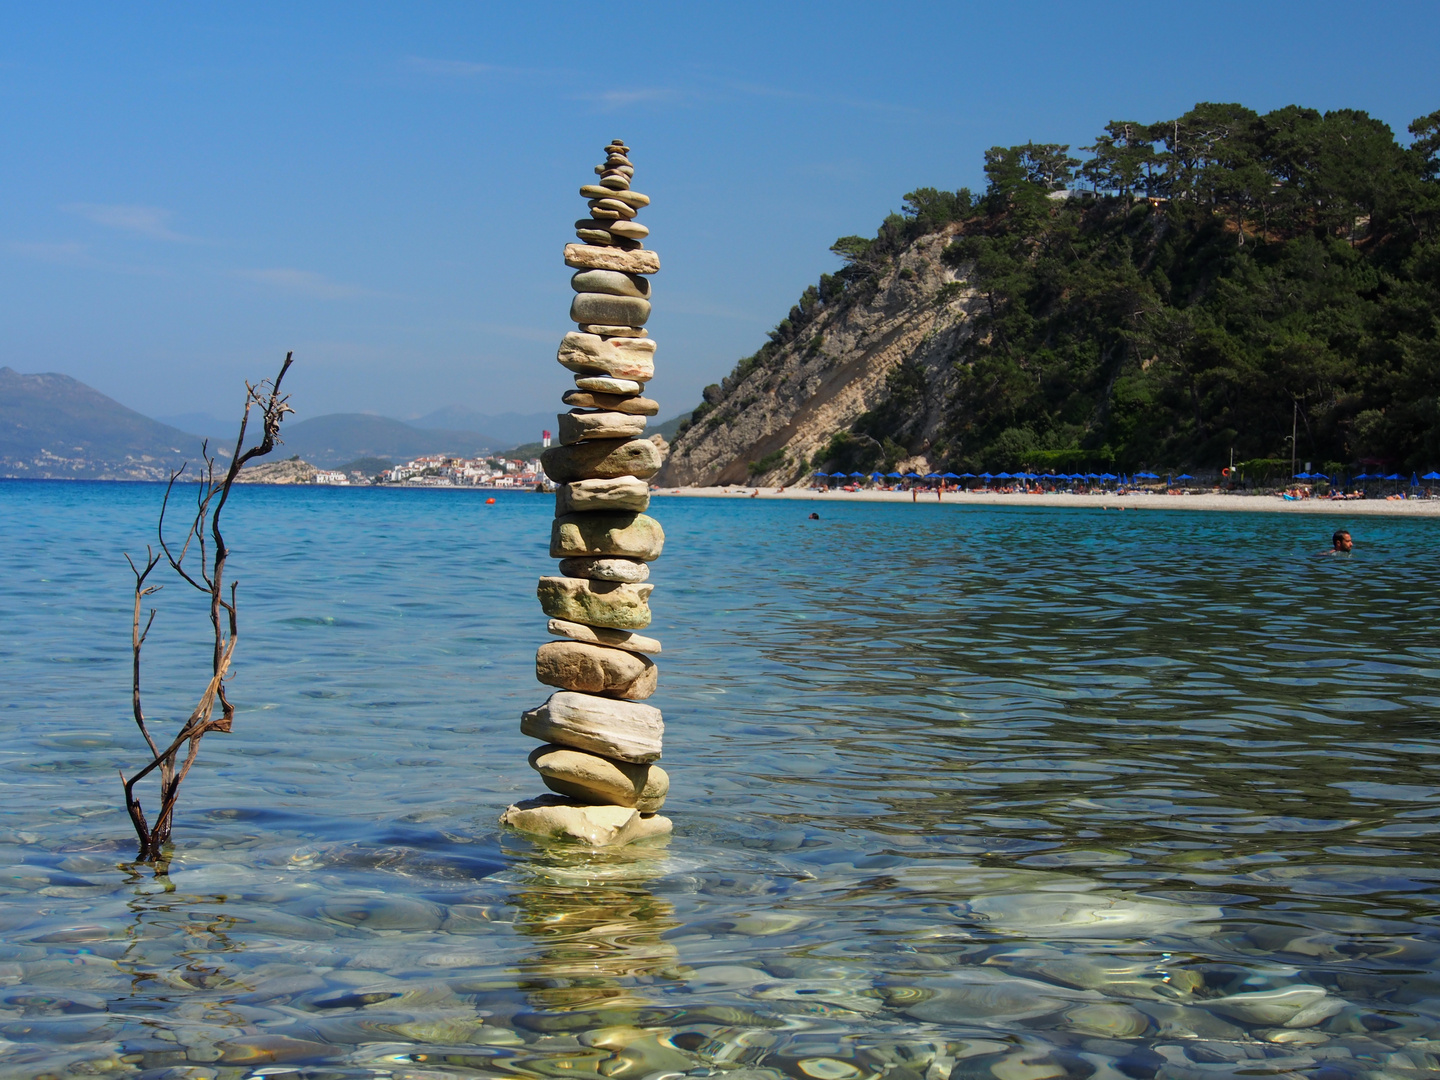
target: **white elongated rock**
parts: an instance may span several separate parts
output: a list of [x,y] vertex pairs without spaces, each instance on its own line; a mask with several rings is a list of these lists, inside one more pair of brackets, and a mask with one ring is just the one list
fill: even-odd
[[572,691],[557,691],[540,707],[523,713],[521,727],[523,734],[541,741],[586,751],[624,762],[648,764],[661,758],[664,725],[660,710],[637,702],[625,701]]
[[577,388],[583,391],[622,395],[635,395],[640,393],[644,388],[642,383],[636,381],[619,379],[607,376],[582,376],[576,376],[575,383]]
[[654,274],[659,272],[660,263],[658,254],[652,250],[640,249],[626,251],[614,248],[571,243],[564,246],[564,260],[567,266],[577,269],[596,269],[611,270],[629,274]]
[[649,299],[651,292],[651,285],[648,279],[642,276],[601,269],[578,271],[571,279],[572,288],[578,293],[601,293],[613,295]]
[[629,631],[618,630],[611,628],[594,626],[552,617],[548,622],[548,632],[554,635],[578,641],[605,645],[635,652],[656,655],[662,653],[662,645],[658,640]]
[[500,822],[523,832],[549,839],[582,843],[594,847],[613,846],[669,834],[672,830],[672,822],[661,815],[644,815],[630,807],[591,805],[559,796],[548,795],[511,805],[500,818]]
[[649,486],[645,481],[632,476],[586,479],[556,485],[556,518],[576,512],[603,511],[644,511],[650,503]]
[[598,335],[604,337],[618,336],[623,337],[634,337],[643,338],[648,337],[648,332],[645,328],[602,324],[582,324],[579,328],[580,332]]
[[644,416],[618,412],[604,411],[591,413],[583,412],[571,412],[557,415],[559,437],[562,445],[571,445],[590,439],[634,438],[642,434],[647,423]]
[[[615,378],[646,382],[653,378],[656,342],[649,338],[608,338],[572,331],[564,336],[557,354],[558,361],[570,370],[587,375],[603,375]],[[605,322],[602,318],[586,322]]]
[[569,577],[639,583],[648,580],[649,568],[646,562],[625,558],[589,557],[562,558],[559,567],[562,575]]

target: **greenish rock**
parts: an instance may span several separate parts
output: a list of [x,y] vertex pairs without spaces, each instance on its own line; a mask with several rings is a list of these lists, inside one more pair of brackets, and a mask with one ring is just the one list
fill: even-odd
[[551,558],[564,559],[586,556],[609,556],[651,561],[659,557],[664,546],[664,532],[658,521],[644,514],[620,511],[594,511],[568,514],[553,521],[550,552]]
[[605,269],[580,270],[573,275],[571,281],[572,289],[578,293],[597,293],[648,299],[651,294],[651,284],[647,278],[640,275]]
[[651,303],[643,298],[615,296],[599,293],[580,293],[573,298],[570,310],[570,320],[580,324],[609,323],[631,326],[643,326],[647,320],[651,310]]
[[539,579],[536,592],[543,611],[550,617],[597,626],[628,630],[645,629],[653,618],[647,601],[655,586],[645,583],[638,584],[547,576]]

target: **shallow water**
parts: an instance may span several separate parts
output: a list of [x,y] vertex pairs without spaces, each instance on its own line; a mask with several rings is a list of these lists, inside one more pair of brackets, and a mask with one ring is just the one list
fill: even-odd
[[[655,569],[657,622],[674,837],[608,854],[540,847],[494,824],[505,804],[540,792],[517,715],[546,696],[533,678],[532,648],[545,637],[532,582],[545,571],[550,500],[515,492],[488,506],[472,492],[244,488],[228,532],[242,593],[234,734],[210,736],[183,792],[168,873],[136,865],[115,771],[143,761],[128,710],[129,577],[120,553],[143,551],[161,491],[152,485],[0,482],[0,691],[5,791],[0,826],[0,1074],[177,1077],[729,1076],[803,1080],[1234,1076],[1409,1077],[1440,1071],[1440,646],[1435,523],[1367,518],[1351,559],[1316,559],[1341,517],[825,504],[816,523],[803,503],[656,499],[669,547]],[[145,671],[152,716],[187,713],[203,679],[205,613],[173,583],[161,593]]]

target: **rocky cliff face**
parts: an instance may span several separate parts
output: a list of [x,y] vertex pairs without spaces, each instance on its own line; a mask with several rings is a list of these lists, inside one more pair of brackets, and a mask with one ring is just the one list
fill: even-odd
[[[706,401],[676,437],[656,483],[664,487],[748,483],[774,485],[794,483],[812,472],[812,459],[838,445],[846,464],[891,464],[928,470],[926,454],[939,434],[952,377],[951,355],[969,330],[968,321],[977,299],[960,272],[943,264],[941,254],[959,227],[952,225],[914,240],[867,274],[853,277],[842,292],[823,300],[807,291],[808,309],[797,307],[772,339],[774,344],[739,365],[723,383],[706,389]],[[831,439],[839,432],[851,433],[836,444]]]

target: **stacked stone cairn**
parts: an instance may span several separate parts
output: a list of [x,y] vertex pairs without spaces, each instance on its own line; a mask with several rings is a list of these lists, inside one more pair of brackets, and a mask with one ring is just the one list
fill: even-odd
[[664,536],[659,523],[644,513],[649,504],[649,480],[662,466],[657,444],[642,437],[647,417],[657,415],[658,403],[641,395],[654,372],[655,343],[643,327],[651,311],[649,276],[659,271],[658,254],[641,246],[649,230],[634,219],[650,198],[631,189],[633,170],[626,145],[617,140],[606,146],[597,184],[581,186],[592,216],[575,223],[579,242],[565,245],[564,260],[573,269],[571,318],[580,328],[565,335],[556,357],[575,377],[575,387],[561,398],[571,411],[558,416],[559,444],[542,453],[543,470],[558,487],[549,554],[559,561],[559,575],[540,578],[537,594],[554,640],[540,646],[535,662],[538,680],[557,689],[542,706],[522,714],[521,731],[543,742],[528,759],[553,793],[509,806],[500,821],[526,833],[602,846],[667,834],[672,822],[658,814],[669,788],[668,775],[658,766],[664,729],[660,709],[641,703],[656,689],[659,642],[637,633],[651,622],[649,564],[661,554]]

